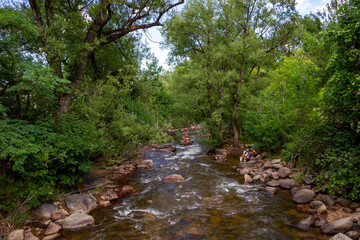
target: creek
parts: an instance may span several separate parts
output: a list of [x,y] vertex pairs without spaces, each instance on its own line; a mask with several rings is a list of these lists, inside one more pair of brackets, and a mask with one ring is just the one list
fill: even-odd
[[[228,240],[235,239],[330,239],[315,229],[308,232],[302,232],[292,226],[306,215],[296,211],[296,206],[292,201],[288,191],[281,191],[273,197],[269,197],[266,193],[264,184],[258,183],[245,186],[243,177],[236,175],[232,166],[238,164],[238,160],[230,156],[225,164],[220,164],[204,155],[208,149],[205,145],[199,143],[200,135],[193,132],[189,135],[194,140],[194,144],[189,146],[182,146],[174,144],[177,148],[177,153],[172,155],[151,151],[146,151],[146,158],[155,161],[152,170],[138,170],[128,183],[138,190],[137,194],[124,197],[108,208],[101,208],[92,212],[97,226],[77,232],[66,232],[61,238],[76,240],[85,239],[89,240],[112,239],[137,240],[151,239],[158,240],[162,239],[167,240],[224,239]],[[185,178],[185,182],[175,183],[166,183],[161,179],[170,174],[179,174]],[[154,203],[146,203],[149,199]]]

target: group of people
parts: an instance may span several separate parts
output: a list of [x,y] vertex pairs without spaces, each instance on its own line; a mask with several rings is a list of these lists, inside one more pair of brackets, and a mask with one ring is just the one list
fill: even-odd
[[256,149],[252,149],[252,146],[248,146],[248,149],[244,151],[241,157],[240,158],[240,162],[245,162],[249,161],[252,156],[255,157],[259,154],[254,150]]
[[186,144],[191,144],[192,142],[189,137],[188,134],[188,129],[185,129],[182,142]]

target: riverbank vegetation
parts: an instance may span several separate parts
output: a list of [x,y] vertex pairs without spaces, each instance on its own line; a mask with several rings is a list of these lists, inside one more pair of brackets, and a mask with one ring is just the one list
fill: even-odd
[[[149,142],[158,142],[167,139],[164,130],[200,122],[209,132],[208,145],[219,146],[230,137],[234,146],[241,141],[253,141],[263,151],[282,151],[286,158],[300,166],[310,166],[318,172],[317,183],[332,193],[357,199],[360,192],[360,60],[360,7],[357,1],[331,1],[325,13],[302,16],[297,12],[294,1],[214,0],[196,0],[186,2],[181,10],[173,11],[182,1],[29,1],[22,4],[5,4],[0,10],[0,169],[0,212],[15,224],[19,219],[19,213],[25,206],[32,207],[49,199],[64,187],[74,186],[82,174],[88,171],[97,159],[121,158],[127,153]],[[162,25],[165,43],[171,50],[172,71],[164,72],[141,39],[140,30]]]

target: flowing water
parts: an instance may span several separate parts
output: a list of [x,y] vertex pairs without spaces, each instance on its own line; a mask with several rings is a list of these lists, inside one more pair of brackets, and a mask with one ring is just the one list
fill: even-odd
[[[220,164],[203,156],[207,149],[196,140],[192,146],[176,146],[178,150],[176,154],[171,155],[150,151],[146,152],[146,159],[153,159],[154,163],[153,170],[139,170],[132,179],[130,183],[139,193],[125,197],[109,207],[99,209],[92,213],[96,223],[95,227],[77,232],[68,232],[64,234],[63,239],[86,239],[90,240],[111,239],[137,240],[148,239],[181,240],[192,239],[279,239],[330,239],[315,230],[308,232],[300,232],[292,226],[305,215],[297,212],[288,191],[281,192],[273,197],[269,197],[264,190],[265,185],[261,184],[243,185],[244,178],[235,174],[232,166],[238,163],[237,159],[229,158],[226,164]],[[170,174],[180,174],[186,179],[183,183],[165,183],[161,179]],[[152,200],[152,204],[146,202]],[[310,235],[314,238],[306,238]]]

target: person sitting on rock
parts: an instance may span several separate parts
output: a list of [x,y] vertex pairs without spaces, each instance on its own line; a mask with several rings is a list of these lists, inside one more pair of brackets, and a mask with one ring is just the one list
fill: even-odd
[[246,158],[246,162],[249,161],[252,156],[252,152],[250,148],[249,150],[247,150]]
[[188,135],[188,130],[186,129],[184,133],[183,140],[184,143],[191,143],[190,139]]

